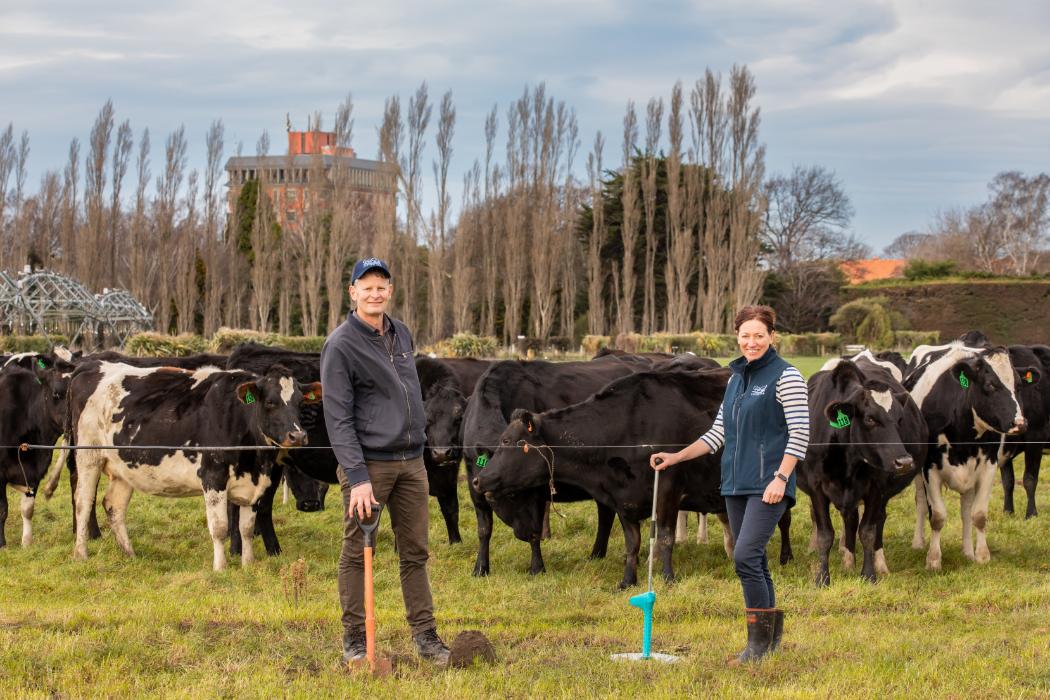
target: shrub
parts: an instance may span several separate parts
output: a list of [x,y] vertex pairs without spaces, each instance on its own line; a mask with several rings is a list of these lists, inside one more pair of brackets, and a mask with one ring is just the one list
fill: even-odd
[[928,261],[920,259],[915,259],[908,262],[903,272],[905,278],[911,280],[916,280],[931,279],[949,277],[957,273],[956,269],[957,265],[954,261],[949,260],[943,261]]
[[842,335],[838,333],[806,333],[802,334],[777,334],[777,351],[785,355],[803,355],[820,356],[838,353],[842,345]]
[[893,332],[893,349],[903,352],[912,350],[919,345],[936,345],[940,343],[940,331],[923,331],[897,330]]
[[601,335],[585,335],[581,341],[581,345],[585,353],[592,356],[596,354],[602,347],[609,347],[612,343],[612,337]]
[[436,347],[439,355],[455,357],[491,357],[495,355],[499,347],[498,339],[491,336],[479,336],[472,333],[460,333],[439,342]]
[[69,340],[65,335],[8,335],[0,336],[0,352],[11,354],[28,352],[47,353],[53,345],[68,346]]
[[125,342],[124,351],[128,355],[153,357],[162,356],[176,357],[190,355],[207,351],[208,343],[203,337],[193,334],[184,334],[173,336],[150,332],[146,332],[133,335]]
[[287,336],[274,333],[266,333],[244,329],[232,329],[224,327],[219,329],[208,344],[209,352],[228,354],[236,345],[247,342],[251,342],[274,347],[279,347],[298,352],[320,352],[325,340],[324,336]]

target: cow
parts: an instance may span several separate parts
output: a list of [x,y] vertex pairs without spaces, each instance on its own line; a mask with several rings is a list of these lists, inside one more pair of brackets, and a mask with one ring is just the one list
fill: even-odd
[[109,350],[89,355],[89,360],[115,362],[145,368],[152,367],[176,367],[189,370],[195,370],[203,367],[212,366],[220,368],[225,367],[227,360],[227,355],[208,353],[202,353],[176,357],[159,356],[155,357],[151,356],[145,357],[131,356],[112,350]]
[[[810,445],[805,459],[796,470],[798,487],[810,497],[812,517],[820,562],[815,584],[822,586],[830,585],[829,554],[835,536],[828,507],[833,504],[840,512],[846,525],[843,550],[846,568],[851,567],[858,521],[863,552],[862,577],[874,583],[878,573],[888,573],[882,542],[888,500],[912,484],[918,468],[925,462],[928,436],[925,421],[917,405],[901,384],[900,370],[893,362],[881,360],[866,351],[849,359],[832,359],[809,379],[810,415]],[[861,502],[864,510],[862,520],[857,515]]]
[[47,473],[52,459],[52,449],[32,449],[21,451],[20,444],[52,446],[63,432],[66,415],[66,391],[69,380],[63,371],[43,356],[34,357],[32,372],[17,365],[0,372],[0,445],[4,446],[0,451],[0,548],[7,546],[4,530],[8,513],[7,485],[22,493],[21,505],[22,527],[21,546],[28,547],[32,541],[32,523],[36,496],[41,482]]
[[[532,554],[528,573],[535,575],[545,570],[540,544],[543,533],[544,513],[551,499],[550,488],[534,488],[518,493],[505,492],[490,501],[473,486],[474,479],[494,452],[514,410],[520,408],[538,412],[582,401],[612,381],[632,373],[637,368],[610,356],[586,362],[553,363],[544,361],[509,360],[494,363],[480,378],[468,402],[463,421],[463,452],[467,466],[470,495],[476,512],[479,546],[473,576],[487,576],[490,572],[489,549],[494,513],[512,528],[517,538],[530,544]],[[614,515],[613,510],[598,502],[598,527],[590,558],[604,558]],[[576,501],[590,498],[583,489],[557,484],[555,501]]]
[[[228,530],[227,501],[252,507],[271,483],[272,452],[245,448],[272,446],[285,448],[305,444],[306,433],[300,426],[300,405],[321,402],[321,384],[300,385],[286,368],[274,365],[265,375],[207,367],[192,371],[175,368],[139,368],[120,363],[96,361],[83,364],[74,372],[69,389],[69,424],[73,443],[83,448],[76,451],[77,485],[77,530],[74,558],[87,559],[87,519],[102,472],[111,479],[102,503],[119,546],[129,556],[135,556],[124,522],[128,503],[135,490],[170,497],[203,494],[213,547],[213,569],[222,570],[226,564],[224,541]],[[249,538],[254,528],[254,510],[244,507],[238,520],[242,536]],[[253,558],[250,545],[242,550],[242,565],[247,565]],[[137,449],[149,446],[172,446],[171,450]],[[228,451],[197,449],[206,447],[235,448]],[[243,459],[256,452],[254,460]]]
[[[923,547],[923,519],[928,510],[931,532],[925,565],[932,570],[940,570],[942,565],[940,538],[947,514],[941,491],[945,485],[960,493],[963,530],[962,549],[965,556],[980,563],[989,561],[991,556],[986,539],[988,507],[1001,447],[1005,437],[1024,433],[1028,426],[1014,388],[1019,380],[1006,347],[975,348],[957,341],[940,347],[920,346],[909,360],[909,372],[903,381],[926,420],[930,444],[920,478],[916,479],[916,524],[913,547]],[[1022,368],[1021,374],[1028,371],[1038,375],[1038,368]],[[976,542],[971,536],[971,524],[976,531]]]
[[1013,461],[1016,456],[1023,455],[1025,464],[1023,484],[1027,496],[1026,519],[1034,517],[1038,514],[1035,496],[1043,450],[1050,445],[1050,375],[1050,347],[1043,345],[1011,345],[1008,349],[1011,362],[1015,368],[1037,367],[1039,371],[1034,373],[1026,371],[1019,372],[1020,381],[1016,390],[1029,428],[1024,435],[1008,437],[1000,460],[1000,473],[1004,494],[1004,512],[1014,514],[1014,500],[1013,496],[1015,481]]
[[[330,484],[337,483],[336,475],[337,463],[331,450],[324,448],[330,445],[321,402],[308,402],[301,408],[301,421],[310,449],[302,450],[282,450],[277,454],[271,483],[255,506],[255,533],[261,535],[267,555],[276,556],[282,552],[273,521],[273,502],[282,476],[287,481],[295,499],[297,511],[315,512],[323,509],[326,495]],[[246,371],[262,374],[276,364],[288,369],[296,380],[304,385],[320,381],[319,353],[300,352],[248,342],[236,345],[224,363],[225,369]],[[230,529],[230,555],[242,554],[243,543],[239,529]],[[237,505],[228,503],[230,521],[237,517]]]
[[[641,522],[651,516],[654,473],[648,463],[654,449],[684,446],[711,427],[718,412],[730,374],[727,369],[685,372],[644,372],[617,379],[584,401],[540,413],[517,409],[500,438],[498,447],[483,469],[477,470],[472,487],[490,496],[549,487],[549,483],[574,486],[615,512],[622,526],[625,543],[624,575],[619,585],[622,590],[636,584]],[[662,473],[657,496],[657,538],[663,574],[668,582],[674,579],[672,560],[675,527],[680,509],[725,515],[725,503],[719,489],[721,479],[720,452],[676,465]],[[726,552],[732,552],[732,539],[724,523]]]

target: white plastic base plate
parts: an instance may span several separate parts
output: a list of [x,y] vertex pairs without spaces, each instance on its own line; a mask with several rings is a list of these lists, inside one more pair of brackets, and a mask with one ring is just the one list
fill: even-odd
[[657,653],[654,652],[650,654],[649,658],[645,658],[641,653],[622,653],[610,655],[612,659],[624,661],[653,661],[665,663],[675,663],[680,661],[680,657],[667,654]]

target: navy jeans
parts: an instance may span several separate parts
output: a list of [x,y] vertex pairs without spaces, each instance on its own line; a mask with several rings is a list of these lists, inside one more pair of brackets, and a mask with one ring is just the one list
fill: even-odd
[[731,531],[735,539],[734,558],[735,570],[742,584],[745,608],[771,609],[775,607],[775,594],[766,554],[766,548],[779,521],[787,506],[786,499],[776,504],[763,503],[761,495],[745,496],[726,496],[725,500]]

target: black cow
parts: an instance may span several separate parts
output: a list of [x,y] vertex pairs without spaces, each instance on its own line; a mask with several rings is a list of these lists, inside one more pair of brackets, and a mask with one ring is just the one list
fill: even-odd
[[[1024,435],[1008,437],[1000,467],[1000,472],[1004,493],[1004,512],[1012,514],[1014,510],[1013,496],[1015,481],[1013,461],[1015,457],[1023,454],[1025,465],[1023,484],[1027,497],[1026,519],[1037,515],[1036,492],[1043,450],[1050,446],[1050,374],[1050,347],[1043,345],[1013,345],[1008,348],[1012,365],[1020,370],[1017,392],[1028,427]],[[1035,367],[1040,370],[1034,373],[1023,370],[1028,367]]]
[[22,453],[17,446],[22,444],[53,445],[63,432],[66,416],[66,392],[69,378],[49,360],[42,356],[34,358],[33,372],[14,365],[0,372],[0,445],[6,446],[0,452],[0,547],[7,546],[4,530],[8,513],[7,485],[23,493],[21,501],[22,529],[21,543],[24,548],[32,543],[32,521],[38,489],[51,463],[53,450],[47,449],[31,449]]
[[[987,512],[1003,436],[1023,434],[1028,427],[1014,389],[1020,378],[1005,347],[974,348],[957,341],[948,345],[936,347],[920,346],[909,359],[909,372],[903,381],[925,418],[931,443],[920,479],[916,479],[916,524],[913,547],[920,548],[924,545],[923,518],[929,512],[931,534],[926,564],[929,569],[941,569],[940,535],[948,515],[940,489],[946,485],[961,494],[962,546],[964,555],[982,564],[991,558],[986,539]],[[1038,374],[1038,368],[1021,368],[1020,373]],[[976,530],[976,543],[971,540],[971,524]]]
[[[134,490],[170,497],[203,494],[213,546],[213,567],[218,571],[226,566],[224,542],[228,530],[227,501],[253,507],[269,485],[274,453],[269,450],[218,451],[193,449],[199,447],[295,446],[303,444],[307,435],[300,425],[301,404],[321,402],[321,384],[300,385],[286,368],[274,366],[263,376],[249,372],[221,370],[209,367],[191,371],[174,368],[139,368],[120,363],[90,362],[80,365],[69,383],[69,424],[73,443],[86,446],[117,445],[117,449],[83,449],[76,451],[77,487],[77,533],[74,557],[87,558],[87,519],[102,472],[111,479],[103,503],[117,542],[127,555],[134,555],[125,524],[127,505]],[[254,528],[254,510],[243,508],[238,524],[243,536],[249,537]],[[181,446],[168,452],[135,448],[158,445]],[[250,545],[241,552],[245,565],[253,559]]]
[[[315,512],[323,509],[326,495],[330,484],[337,483],[336,470],[338,466],[333,453],[325,447],[330,445],[321,402],[312,402],[303,406],[301,412],[302,426],[306,433],[310,449],[283,450],[278,453],[271,483],[256,504],[255,534],[261,535],[267,554],[275,556],[281,553],[281,547],[273,524],[273,502],[282,476],[288,482],[296,502],[296,509],[302,512]],[[243,343],[235,346],[225,363],[226,369],[236,369],[262,374],[276,364],[287,368],[298,382],[308,384],[320,381],[319,353],[299,352],[253,343]],[[230,555],[241,554],[243,545],[240,530],[230,529]],[[231,520],[235,517],[237,506],[231,502],[228,506]]]
[[116,351],[110,350],[89,355],[89,360],[116,362],[138,367],[177,367],[182,369],[193,370],[208,366],[224,368],[228,359],[226,355],[207,353],[202,353],[178,357],[140,357],[126,355]]
[[[463,450],[468,472],[468,483],[477,518],[479,549],[473,574],[481,577],[490,574],[489,549],[494,513],[512,528],[517,538],[530,544],[532,552],[529,574],[545,571],[540,544],[543,533],[544,513],[551,498],[550,488],[534,488],[516,493],[507,492],[489,501],[472,486],[474,479],[492,454],[515,409],[521,408],[537,412],[569,405],[585,399],[613,380],[630,374],[639,367],[622,362],[613,355],[587,362],[505,361],[494,363],[479,380],[469,400],[463,422]],[[595,542],[590,557],[604,558],[613,519],[613,510],[598,502],[598,525]],[[589,500],[589,495],[580,488],[556,483],[555,501]]]
[[[830,584],[829,553],[835,536],[828,507],[833,504],[842,514],[845,525],[844,549],[845,567],[851,567],[858,525],[864,554],[862,577],[874,583],[877,573],[887,573],[882,541],[888,501],[913,482],[917,469],[925,462],[928,438],[925,421],[918,407],[900,382],[899,369],[889,362],[877,360],[867,351],[849,360],[831,360],[809,379],[810,417],[810,443],[805,460],[797,466],[797,486],[809,496],[820,566],[816,581],[819,586]],[[863,519],[858,519],[858,507],[863,502]]]
[[[496,496],[545,486],[552,478],[559,484],[574,486],[616,513],[623,528],[626,554],[621,589],[636,584],[641,522],[651,516],[654,474],[648,462],[653,449],[682,447],[710,428],[718,412],[729,377],[728,370],[709,370],[700,372],[645,372],[617,379],[590,398],[570,406],[536,413],[518,409],[500,438],[500,445],[485,467],[477,471],[473,485],[478,491]],[[659,549],[665,579],[673,580],[672,554],[678,510],[725,514],[725,504],[719,490],[721,475],[719,454],[709,455],[667,469],[661,475],[657,500],[657,525]],[[727,552],[731,551],[731,538],[726,539]]]

